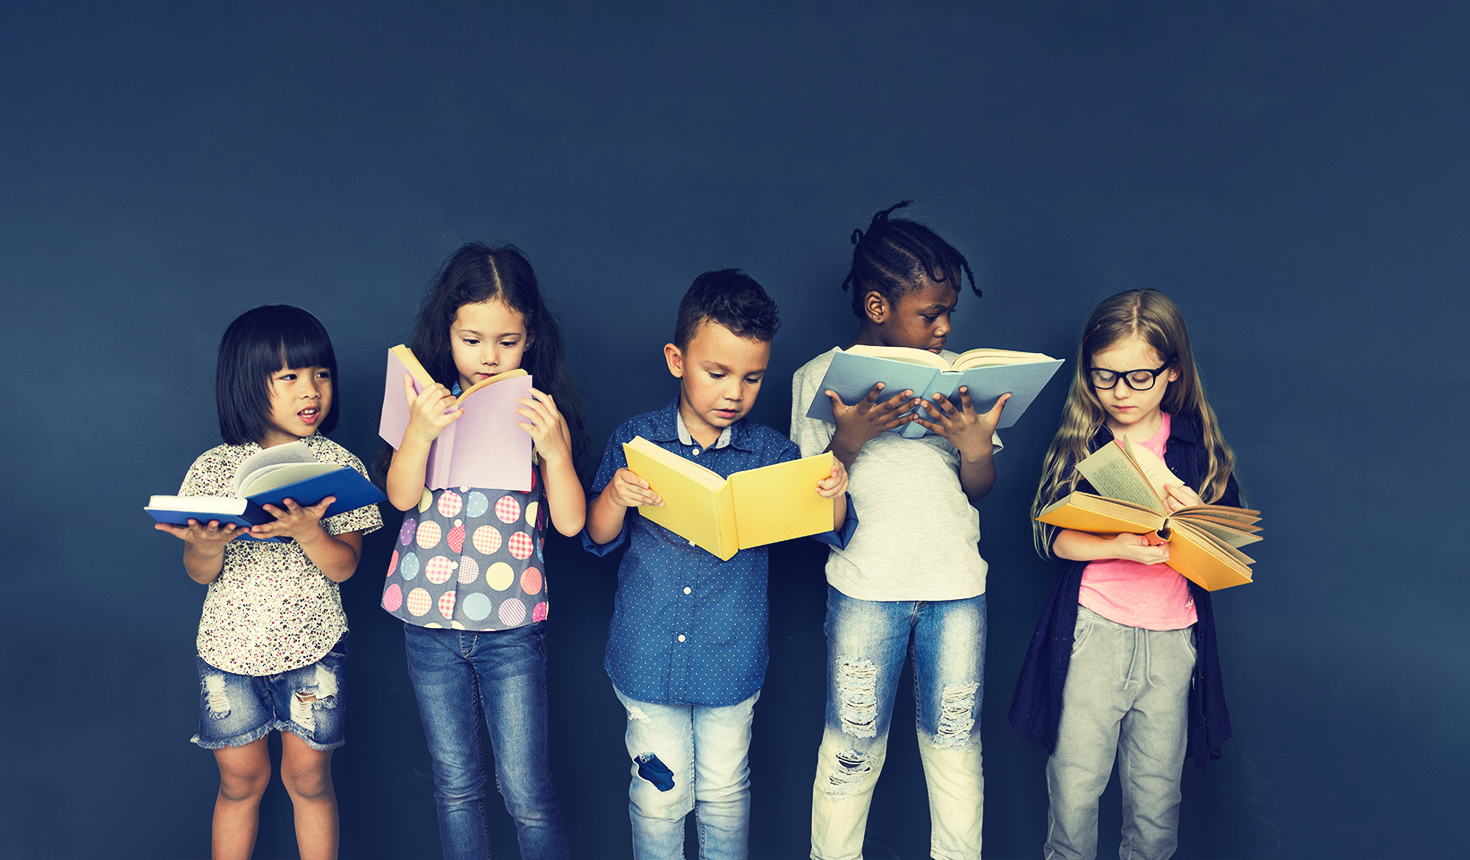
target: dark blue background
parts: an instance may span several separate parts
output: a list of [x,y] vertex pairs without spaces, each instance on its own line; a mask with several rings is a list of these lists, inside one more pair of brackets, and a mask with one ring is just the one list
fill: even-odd
[[[286,301],[313,310],[333,334],[341,367],[339,441],[363,456],[373,452],[384,348],[406,338],[421,288],[443,258],[465,239],[512,240],[526,250],[562,313],[599,445],[624,417],[661,406],[674,390],[660,358],[680,292],[705,268],[743,266],[778,298],[785,318],[756,418],[785,429],[791,370],[855,332],[843,292],[850,230],[898,199],[968,255],[987,295],[963,297],[952,342],[1071,353],[1080,324],[1097,300],[1128,287],[1162,288],[1184,308],[1207,384],[1253,503],[1267,512],[1255,585],[1218,596],[1222,652],[1237,737],[1218,766],[1186,774],[1181,858],[1396,858],[1460,856],[1470,685],[1461,613],[1470,592],[1456,534],[1467,519],[1464,340],[1470,11],[1460,4],[1250,0],[1225,3],[542,2],[79,3],[24,0],[0,6],[0,288],[3,292],[4,625],[0,632],[0,843],[11,857],[203,857],[217,772],[209,755],[189,745],[198,700],[191,646],[203,591],[181,574],[178,542],[150,530],[140,507],[149,494],[173,492],[193,456],[217,442],[212,389],[216,343],[228,321],[252,305]],[[357,577],[342,589],[352,624],[349,743],[335,759],[345,858],[431,857],[437,849],[429,767],[395,621],[376,607],[392,527],[371,537]],[[1064,392],[1054,385],[1006,439],[998,488],[981,504],[992,623],[984,716],[987,857],[1037,857],[1046,818],[1042,750],[1019,741],[1004,720],[1018,665],[1053,569],[1032,553],[1025,513]],[[623,716],[600,666],[615,566],[553,542],[550,688],[554,770],[579,857],[628,856]],[[754,858],[803,856],[823,698],[822,549],[809,542],[778,549],[772,567],[772,661],[753,742]],[[900,728],[873,806],[868,858],[927,857],[928,817],[913,738]],[[288,802],[277,781],[266,798],[257,857],[295,855]],[[516,857],[512,826],[496,807],[496,856]],[[1104,845],[1116,844],[1116,797],[1104,804]]]

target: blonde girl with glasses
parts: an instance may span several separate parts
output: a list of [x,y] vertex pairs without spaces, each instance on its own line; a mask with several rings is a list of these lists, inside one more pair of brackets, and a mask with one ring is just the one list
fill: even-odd
[[[1210,594],[1168,567],[1169,547],[1140,534],[1096,535],[1032,522],[1037,552],[1060,560],[1060,570],[1027,653],[1010,713],[1011,723],[1024,737],[1047,746],[1048,828],[1043,857],[1088,860],[1096,856],[1098,803],[1117,759],[1122,788],[1123,822],[1120,856],[1146,860],[1164,860],[1176,851],[1182,765],[1187,755],[1203,768],[1231,734],[1220,675]],[[1234,459],[1203,390],[1181,312],[1162,292],[1145,290],[1120,293],[1099,304],[1086,323],[1076,357],[1076,369],[1059,428],[1047,453],[1031,516],[1074,490],[1093,491],[1074,466],[1092,452],[1124,438],[1161,456],[1180,482],[1168,487],[1167,510],[1205,503],[1238,506],[1240,493],[1232,474]]]

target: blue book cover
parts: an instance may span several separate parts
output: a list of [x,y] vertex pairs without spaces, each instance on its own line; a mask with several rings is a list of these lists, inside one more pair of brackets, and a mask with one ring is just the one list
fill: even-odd
[[[879,403],[912,389],[914,396],[932,400],[936,393],[958,402],[960,386],[968,388],[976,413],[986,413],[1004,393],[1012,394],[1002,413],[997,429],[1006,429],[1017,422],[1064,361],[1040,354],[988,349],[971,350],[958,356],[952,364],[925,350],[896,347],[855,346],[835,355],[807,412],[808,417],[833,422],[832,404],[824,392],[832,389],[846,405],[866,397],[876,383],[885,383]],[[908,438],[919,438],[930,432],[920,424],[911,422],[889,430]],[[922,407],[914,411],[921,417],[930,417]]]

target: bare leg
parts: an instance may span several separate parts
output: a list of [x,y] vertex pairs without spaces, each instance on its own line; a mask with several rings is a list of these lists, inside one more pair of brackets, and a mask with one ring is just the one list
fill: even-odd
[[214,751],[220,775],[220,781],[212,823],[211,855],[214,860],[248,860],[252,852],[258,830],[260,801],[270,779],[271,767],[266,737],[262,737],[244,746],[223,748]]
[[282,779],[293,803],[295,828],[301,860],[336,860],[339,836],[337,806],[331,773],[331,751],[312,750],[298,735],[282,731]]

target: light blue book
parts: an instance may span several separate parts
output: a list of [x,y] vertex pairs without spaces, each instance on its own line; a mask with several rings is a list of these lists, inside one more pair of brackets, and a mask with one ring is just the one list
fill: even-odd
[[[831,389],[849,406],[867,395],[876,383],[884,382],[880,403],[907,390],[928,400],[938,393],[958,403],[960,386],[967,387],[976,412],[987,412],[1004,393],[1013,395],[1004,408],[997,429],[1013,426],[1064,362],[1043,354],[996,349],[975,349],[962,353],[951,363],[928,351],[913,348],[857,345],[836,354],[807,412],[807,417],[833,422],[831,402],[824,392]],[[930,432],[920,424],[911,422],[889,430],[908,438],[919,438]],[[928,419],[929,413],[922,408],[910,411]]]

